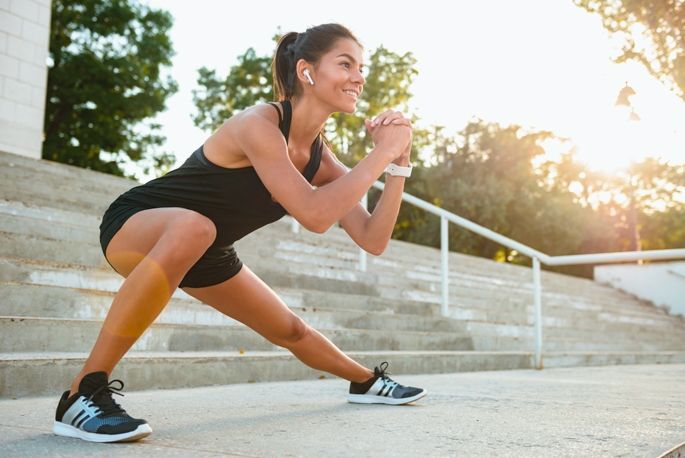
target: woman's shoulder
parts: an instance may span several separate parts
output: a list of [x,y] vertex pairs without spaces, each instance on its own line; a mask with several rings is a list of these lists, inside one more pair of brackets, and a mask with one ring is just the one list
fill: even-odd
[[223,123],[210,137],[224,138],[228,136],[233,138],[253,132],[256,129],[269,129],[271,125],[278,129],[279,121],[279,112],[271,105],[267,103],[263,103],[246,109],[234,115]]
[[245,121],[249,122],[255,118],[261,118],[273,122],[277,125],[279,120],[279,115],[283,112],[280,103],[262,103],[251,107],[244,110],[230,118],[228,121],[235,120],[241,123]]

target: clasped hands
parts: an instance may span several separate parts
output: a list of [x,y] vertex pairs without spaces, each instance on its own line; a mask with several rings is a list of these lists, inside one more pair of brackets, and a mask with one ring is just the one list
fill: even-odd
[[405,118],[400,111],[387,110],[372,120],[365,120],[365,124],[367,129],[371,134],[375,147],[383,147],[393,152],[394,156],[392,162],[400,166],[407,166],[410,161],[410,154],[412,143],[412,125],[409,119]]

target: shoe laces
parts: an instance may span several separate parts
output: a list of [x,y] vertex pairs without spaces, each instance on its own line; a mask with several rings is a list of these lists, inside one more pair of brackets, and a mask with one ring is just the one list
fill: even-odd
[[398,388],[406,388],[402,385],[388,377],[392,373],[387,372],[388,362],[384,362],[379,365],[381,366],[375,368],[374,372],[376,376],[380,378],[389,384],[394,384]]
[[[115,394],[123,397],[124,395],[118,391],[123,390],[124,384],[122,381],[117,379],[110,382],[106,385],[102,385],[95,390],[87,399],[93,403],[104,416],[110,416],[116,414],[126,414],[126,412],[111,396]],[[113,386],[113,384],[118,384],[120,386]]]
[[392,375],[391,374],[390,372],[386,372],[388,366],[388,362],[382,362],[379,366],[375,368],[374,373],[374,375],[384,380],[391,381],[393,380],[388,377],[388,375]]

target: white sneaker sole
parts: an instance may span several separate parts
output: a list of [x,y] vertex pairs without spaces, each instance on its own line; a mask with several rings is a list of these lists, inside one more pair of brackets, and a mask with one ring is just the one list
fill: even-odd
[[152,432],[151,427],[147,424],[139,425],[137,429],[133,431],[125,433],[112,435],[92,433],[84,431],[67,424],[55,420],[53,427],[53,432],[57,435],[78,438],[92,442],[99,442],[103,443],[108,442],[123,442],[134,441],[149,436]]
[[407,404],[422,398],[428,393],[425,389],[422,392],[412,397],[397,399],[391,397],[387,397],[374,395],[366,395],[348,394],[348,402],[352,403],[367,404],[376,404],[399,405]]

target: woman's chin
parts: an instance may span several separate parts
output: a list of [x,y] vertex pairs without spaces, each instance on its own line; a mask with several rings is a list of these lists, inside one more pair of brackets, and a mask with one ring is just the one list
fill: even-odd
[[355,113],[357,108],[356,103],[350,107],[342,108],[339,111],[339,112],[348,114],[352,114]]

